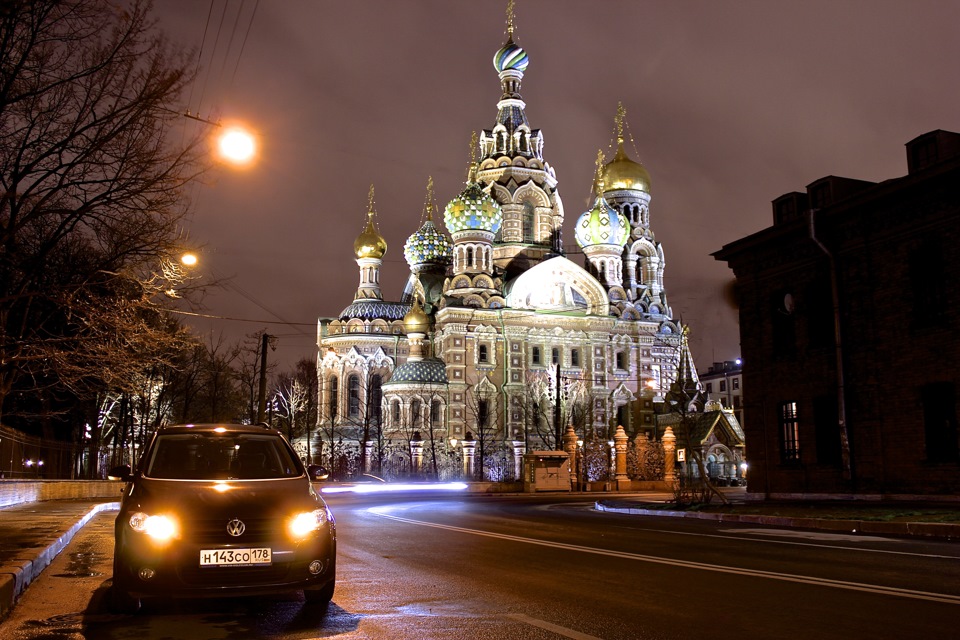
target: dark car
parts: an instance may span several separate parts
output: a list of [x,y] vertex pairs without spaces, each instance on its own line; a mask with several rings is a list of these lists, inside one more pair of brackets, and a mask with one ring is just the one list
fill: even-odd
[[310,482],[326,476],[322,467],[304,467],[285,438],[275,430],[262,426],[219,424],[190,424],[160,428],[143,454],[134,473],[126,466],[113,469],[110,475],[128,482],[115,525],[115,550],[111,606],[118,611],[137,611],[142,596],[178,597],[252,595],[303,589],[306,601],[325,607],[333,597],[335,585],[336,537],[334,517]]

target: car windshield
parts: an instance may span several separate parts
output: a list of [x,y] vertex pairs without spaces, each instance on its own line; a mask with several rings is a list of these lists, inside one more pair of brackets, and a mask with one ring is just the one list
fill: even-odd
[[162,479],[191,479],[208,480],[289,478],[299,476],[302,472],[281,438],[271,435],[241,434],[189,433],[159,435],[146,464],[144,473],[148,477]]

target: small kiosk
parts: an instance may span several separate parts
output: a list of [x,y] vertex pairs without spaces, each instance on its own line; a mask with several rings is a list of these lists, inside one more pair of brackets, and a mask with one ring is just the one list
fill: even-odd
[[562,491],[571,491],[571,478],[568,454],[562,451],[548,450],[550,451],[534,451],[524,455],[523,482],[525,492]]

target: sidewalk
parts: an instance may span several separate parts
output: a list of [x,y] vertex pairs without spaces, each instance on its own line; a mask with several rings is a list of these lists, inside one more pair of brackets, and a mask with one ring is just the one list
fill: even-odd
[[946,540],[960,540],[960,523],[912,521],[905,515],[895,520],[882,517],[909,510],[958,511],[958,506],[928,505],[852,503],[848,502],[805,504],[762,503],[744,504],[741,496],[736,497],[725,491],[732,504],[728,508],[715,504],[699,510],[679,511],[665,508],[665,500],[653,500],[636,497],[610,497],[596,500],[595,507],[598,511],[646,516],[692,518],[732,523],[746,523],[780,527],[875,535],[887,535]]
[[102,511],[119,509],[119,502],[91,499],[75,499],[24,503],[0,508],[0,619],[6,616],[21,593],[50,563],[57,554],[66,547],[73,537],[89,520]]

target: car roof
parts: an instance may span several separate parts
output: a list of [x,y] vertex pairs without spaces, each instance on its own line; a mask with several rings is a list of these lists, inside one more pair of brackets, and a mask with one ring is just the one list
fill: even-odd
[[184,424],[163,426],[158,429],[156,433],[189,433],[193,432],[210,433],[227,433],[240,434],[244,433],[278,435],[281,433],[265,424],[255,424],[251,425],[223,423],[188,423]]

